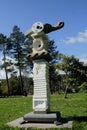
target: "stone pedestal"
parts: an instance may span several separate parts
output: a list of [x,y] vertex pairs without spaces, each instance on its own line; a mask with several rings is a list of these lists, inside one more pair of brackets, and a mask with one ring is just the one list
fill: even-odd
[[33,102],[33,112],[29,113],[25,115],[24,116],[23,118],[25,122],[33,122],[42,123],[40,122],[45,123],[53,123],[60,124],[59,119],[60,121],[60,112],[49,112],[50,106],[50,93],[49,78],[49,65],[47,61],[43,59],[38,59],[40,60],[34,60],[33,63],[34,67],[33,65],[33,79],[34,87]]
[[34,60],[33,63],[34,64],[33,71],[33,77],[34,87],[33,102],[33,108],[34,112],[35,112],[39,113],[37,112],[45,113],[47,112],[50,106],[50,97],[49,82],[49,67],[48,62],[42,59],[38,60]]
[[52,112],[44,114],[36,114],[32,112],[30,113],[29,113],[24,116],[24,120],[27,122],[31,122],[35,123],[33,122],[38,123],[54,123],[57,124],[55,125],[60,124],[60,118],[61,120],[60,116],[60,112],[58,112],[52,113]]
[[24,122],[43,123],[55,123],[57,125],[61,123],[60,120],[61,119],[60,112],[51,112],[49,111],[50,107],[50,93],[49,78],[49,65],[47,61],[43,59],[38,59],[40,60],[34,60],[33,63],[34,67],[33,65],[33,78],[34,88],[33,92],[34,90],[33,99],[33,112],[29,113],[25,115],[24,116],[23,118]]

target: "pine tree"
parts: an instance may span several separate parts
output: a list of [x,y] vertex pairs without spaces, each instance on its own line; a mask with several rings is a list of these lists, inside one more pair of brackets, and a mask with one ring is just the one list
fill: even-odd
[[10,35],[11,46],[11,50],[10,51],[11,55],[15,60],[16,61],[15,66],[18,67],[19,71],[20,83],[20,94],[23,94],[23,86],[22,71],[24,63],[24,53],[23,48],[25,40],[25,37],[23,33],[21,32],[19,27],[15,25],[13,28],[12,33]]
[[8,63],[6,57],[8,52],[7,49],[8,39],[4,34],[0,34],[0,50],[2,53],[3,57],[2,61],[3,59],[3,65],[1,65],[1,69],[3,69],[4,67],[5,72],[7,85],[8,89],[8,97],[10,93],[9,92],[9,84],[8,75],[8,71],[7,67],[9,66],[9,61]]

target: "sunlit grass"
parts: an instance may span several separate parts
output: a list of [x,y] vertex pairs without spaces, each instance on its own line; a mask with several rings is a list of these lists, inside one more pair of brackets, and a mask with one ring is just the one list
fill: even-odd
[[15,119],[20,117],[24,115],[24,114],[29,112],[32,111],[32,97],[18,97],[20,98],[16,97],[18,98],[1,98],[0,101],[0,124],[2,124]]
[[[63,94],[61,94],[51,95],[50,104],[50,110],[53,111],[60,111],[62,117],[72,117],[74,121],[73,122],[73,130],[87,130],[87,123],[84,119],[87,115],[87,95],[83,93],[77,93],[79,94],[75,93],[77,94],[68,94],[68,98],[66,99],[63,98]],[[5,126],[2,126],[6,124],[6,123],[11,121],[20,117],[22,117],[27,113],[31,112],[32,110],[32,96],[27,96],[29,97],[20,97],[4,98],[0,98],[0,130],[6,130],[10,130],[10,129],[6,127],[7,128],[5,129]],[[63,130],[68,130],[68,127],[67,129],[63,128],[65,129],[60,129]],[[78,119],[79,116],[79,119],[81,118],[81,120],[77,120],[75,119]],[[11,130],[13,130],[12,128]],[[80,129],[81,128],[83,129]]]
[[52,95],[51,98],[51,110],[56,111],[56,110],[61,112],[62,116],[77,116],[75,115],[79,116],[83,116],[81,115],[85,116],[87,113],[87,95],[85,94],[80,93],[78,94],[69,94],[67,99],[65,99],[64,100],[63,95]]

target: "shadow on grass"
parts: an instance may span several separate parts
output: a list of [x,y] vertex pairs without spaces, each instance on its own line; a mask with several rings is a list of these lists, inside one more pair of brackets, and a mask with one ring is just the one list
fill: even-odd
[[71,118],[75,121],[82,122],[87,122],[87,116],[75,116]]
[[[70,129],[75,130],[87,130],[87,116],[72,116],[74,117],[70,116],[72,117],[64,117],[66,118],[61,117],[61,123],[63,124],[67,123],[71,121],[72,123],[72,128]],[[65,129],[64,128],[64,130],[65,130]],[[67,128],[67,130],[68,130],[68,129]]]
[[65,118],[61,117],[61,123],[67,123],[69,121],[74,121],[83,122],[87,122],[87,116],[75,116],[71,117],[63,117]]
[[68,123],[68,122],[73,120],[72,117],[61,117],[61,120],[60,120],[62,124],[67,123]]

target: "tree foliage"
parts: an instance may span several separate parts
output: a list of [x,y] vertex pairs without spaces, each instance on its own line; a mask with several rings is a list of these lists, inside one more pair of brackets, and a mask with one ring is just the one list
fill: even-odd
[[65,87],[65,96],[63,97],[67,97],[67,91],[69,88],[77,90],[79,85],[83,84],[82,83],[87,81],[87,77],[86,73],[87,71],[87,67],[84,67],[84,63],[83,65],[80,61],[79,63],[79,59],[78,59],[73,56],[68,56],[61,54],[60,57],[61,58],[60,63],[56,64],[56,68],[60,70],[64,71],[65,74],[63,75],[61,75],[63,83],[64,83]]
[[78,86],[79,92],[83,92],[87,93],[87,82],[82,83],[79,87]]
[[3,57],[2,61],[3,59],[3,65],[0,66],[2,70],[4,67],[5,72],[7,85],[8,89],[8,96],[9,94],[9,86],[8,73],[8,68],[7,67],[9,66],[9,62],[6,60],[6,56],[8,53],[7,44],[8,46],[8,39],[4,34],[0,34],[0,50],[2,53]]
[[24,93],[23,92],[23,85],[22,72],[23,67],[24,68],[23,64],[24,66],[24,53],[23,48],[25,40],[25,37],[23,33],[21,32],[19,27],[15,25],[13,28],[12,33],[10,35],[11,48],[10,52],[12,57],[14,58],[16,62],[15,61],[15,66],[17,66],[19,70],[20,80],[20,86],[21,86],[20,90],[20,94]]
[[57,51],[57,46],[55,46],[55,42],[53,40],[49,40],[47,44],[48,44],[48,53],[49,53],[51,57],[51,61],[49,63],[49,73],[50,83],[50,87],[51,93],[54,93],[59,91],[59,80],[58,79],[60,78],[57,72],[56,71],[54,64],[57,63],[58,63],[58,59],[57,56],[59,53],[58,49]]

